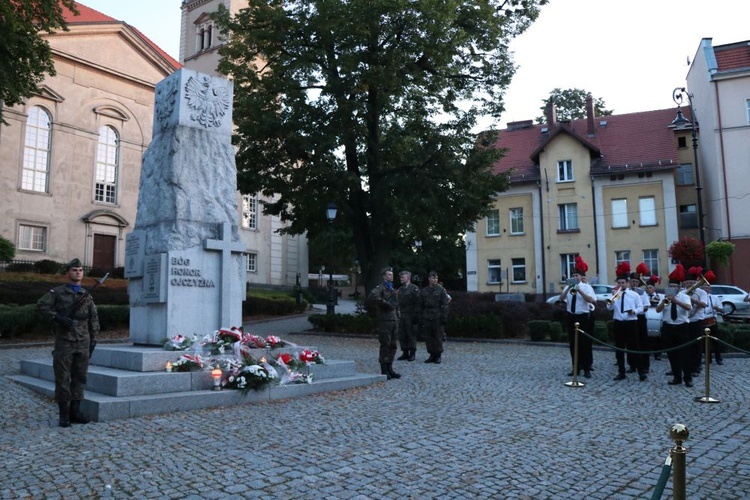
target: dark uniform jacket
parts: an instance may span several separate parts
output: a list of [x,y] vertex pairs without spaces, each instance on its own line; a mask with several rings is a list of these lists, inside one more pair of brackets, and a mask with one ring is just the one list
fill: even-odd
[[378,320],[385,321],[398,321],[398,310],[399,302],[396,288],[389,290],[384,283],[373,288],[368,297],[369,306],[374,308],[377,312]]
[[419,287],[412,283],[407,284],[409,285],[402,285],[398,290],[398,295],[399,311],[402,316],[417,319],[421,313],[421,306],[420,291]]
[[449,302],[447,293],[441,285],[437,284],[434,286],[428,286],[421,289],[422,309],[422,317],[426,320],[432,320],[439,319],[442,323],[446,322],[448,314],[448,304]]

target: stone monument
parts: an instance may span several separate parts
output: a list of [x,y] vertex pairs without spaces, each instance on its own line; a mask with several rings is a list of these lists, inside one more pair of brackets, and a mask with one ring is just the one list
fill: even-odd
[[242,302],[245,297],[245,258],[237,230],[236,170],[233,147],[231,143],[233,86],[231,81],[182,68],[156,85],[153,138],[143,159],[135,228],[127,237],[125,267],[130,304],[130,339],[134,344],[159,345],[167,338],[178,334],[203,336],[223,326],[241,326]]

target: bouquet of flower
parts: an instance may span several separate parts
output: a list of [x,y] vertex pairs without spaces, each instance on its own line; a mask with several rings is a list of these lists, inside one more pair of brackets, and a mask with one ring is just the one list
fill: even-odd
[[185,372],[202,370],[204,366],[204,362],[200,355],[182,355],[179,359],[172,363],[172,371],[181,371]]
[[256,348],[263,349],[267,347],[266,340],[261,337],[247,333],[245,333],[242,338],[241,343],[251,348]]
[[213,357],[209,360],[208,364],[212,366],[219,366],[223,372],[230,372],[238,369],[242,367],[242,363],[239,358],[233,355],[225,355]]
[[176,335],[166,340],[163,346],[164,349],[170,351],[180,351],[189,349],[192,345],[198,341],[197,336],[188,337],[181,335]]
[[270,335],[266,337],[266,342],[267,346],[273,349],[287,346],[288,344],[280,338],[276,336],[272,335]]
[[324,358],[316,351],[312,351],[308,349],[305,349],[299,353],[299,360],[307,365],[314,364],[324,364],[325,362]]
[[290,370],[297,370],[306,366],[306,364],[296,357],[289,353],[280,353],[275,359],[277,363],[285,367]]
[[223,383],[223,387],[239,390],[245,394],[252,390],[261,390],[277,380],[278,376],[276,371],[271,366],[266,363],[256,363],[252,357],[246,357],[242,366],[231,372]]
[[312,384],[313,380],[313,374],[303,374],[298,372],[292,371],[288,371],[282,376],[280,384],[282,385],[301,384]]

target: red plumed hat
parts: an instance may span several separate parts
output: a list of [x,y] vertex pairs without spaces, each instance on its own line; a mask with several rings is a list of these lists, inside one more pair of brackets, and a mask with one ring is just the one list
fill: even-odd
[[651,285],[655,285],[654,286],[660,283],[661,283],[661,279],[659,276],[655,275],[651,275],[647,282],[647,284]]
[[575,257],[575,269],[580,275],[585,276],[588,269],[588,267],[587,263],[583,260],[581,256],[580,255]]
[[629,279],[629,276],[631,269],[629,262],[621,262],[617,267],[615,272],[616,272],[617,279]]
[[636,273],[641,276],[651,275],[649,269],[646,265],[646,264],[642,262],[636,267]]
[[685,270],[683,264],[677,264],[674,270],[669,275],[669,279],[670,283],[675,283],[679,284],[685,280]]
[[704,278],[710,283],[714,283],[715,282],[717,278],[715,274],[711,269],[704,274]]
[[687,270],[687,274],[692,277],[696,279],[697,279],[701,276],[703,272],[703,268],[700,266],[693,266]]

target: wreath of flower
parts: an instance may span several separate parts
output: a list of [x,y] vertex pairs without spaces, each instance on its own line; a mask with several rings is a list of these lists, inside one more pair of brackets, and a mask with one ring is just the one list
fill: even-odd
[[277,381],[278,376],[275,370],[269,364],[256,362],[251,356],[244,358],[242,366],[232,371],[222,383],[223,387],[240,390],[243,394],[247,394],[251,390],[260,390]]
[[293,371],[290,371],[282,376],[281,385],[302,384],[312,384],[313,380],[313,374],[305,374]]
[[170,351],[183,351],[188,349],[194,345],[198,340],[197,336],[188,337],[181,335],[176,335],[166,340],[163,345],[163,349]]
[[299,354],[299,360],[307,365],[314,364],[324,364],[325,362],[324,358],[320,355],[318,351],[312,351],[308,349],[303,349]]
[[288,343],[278,337],[273,335],[266,336],[266,343],[269,348],[273,349],[283,347],[287,347]]
[[267,347],[267,343],[266,340],[259,336],[253,335],[248,333],[244,333],[241,340],[242,344],[251,348],[256,348],[263,349]]
[[204,366],[204,362],[200,355],[181,355],[176,361],[172,363],[172,370],[175,371],[182,372],[197,371],[202,370]]

